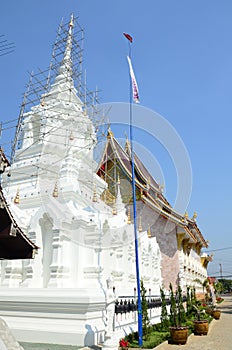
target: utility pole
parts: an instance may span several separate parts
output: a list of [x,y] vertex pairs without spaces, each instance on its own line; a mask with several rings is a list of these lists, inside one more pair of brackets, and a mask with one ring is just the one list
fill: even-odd
[[222,264],[220,262],[219,267],[220,265],[220,279],[222,279]]

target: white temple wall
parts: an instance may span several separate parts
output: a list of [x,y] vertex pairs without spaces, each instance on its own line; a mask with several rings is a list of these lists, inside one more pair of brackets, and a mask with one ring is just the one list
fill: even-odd
[[182,249],[179,253],[180,269],[180,276],[181,286],[184,291],[186,291],[187,287],[187,286],[191,287],[195,286],[197,294],[202,292],[202,284],[207,277],[207,271],[202,265],[200,256],[192,249],[189,253],[185,253]]

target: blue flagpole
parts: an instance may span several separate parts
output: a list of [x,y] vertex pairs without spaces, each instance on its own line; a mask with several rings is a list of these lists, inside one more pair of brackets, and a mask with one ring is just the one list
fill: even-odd
[[[130,77],[130,108],[129,106],[130,122],[129,129],[130,133],[131,155],[132,180],[132,187],[133,207],[133,211],[134,233],[135,252],[136,268],[137,287],[138,303],[138,337],[139,337],[138,341],[138,345],[141,347],[143,344],[143,338],[142,340],[143,335],[142,322],[142,307],[141,303],[140,282],[140,273],[139,264],[138,241],[137,223],[136,202],[136,197],[135,174],[134,160],[133,139],[133,98],[132,81]],[[131,60],[131,46],[129,43],[129,56]]]

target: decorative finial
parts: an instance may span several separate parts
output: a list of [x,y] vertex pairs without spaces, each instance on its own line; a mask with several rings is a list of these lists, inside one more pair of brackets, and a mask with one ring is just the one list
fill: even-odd
[[186,211],[184,215],[185,219],[188,219],[188,212]]
[[193,215],[193,220],[195,221],[197,217],[197,213],[195,211]]
[[147,234],[149,239],[150,237],[151,239],[151,234],[150,225],[148,225]]
[[126,153],[129,153],[131,149],[130,142],[128,138],[126,138],[125,149]]
[[93,192],[93,196],[92,200],[93,202],[97,202],[97,194],[96,189],[96,185],[94,182]]
[[55,198],[59,197],[58,196],[58,188],[57,183],[56,181],[54,188],[52,196]]
[[44,99],[42,99],[40,104],[43,108],[45,105]]
[[73,14],[71,14],[71,18],[69,23],[69,27],[73,28],[74,24],[73,22],[74,18]]
[[110,138],[114,137],[114,135],[109,126],[108,130],[107,139],[112,139]]
[[140,215],[139,220],[139,224],[138,231],[141,232],[142,232],[142,218]]
[[117,201],[114,201],[112,213],[113,215],[117,215],[116,202]]
[[127,215],[127,224],[131,224],[131,216],[130,209],[128,206]]
[[14,197],[14,202],[15,204],[19,204],[20,202],[19,189],[18,187],[16,194],[15,199]]

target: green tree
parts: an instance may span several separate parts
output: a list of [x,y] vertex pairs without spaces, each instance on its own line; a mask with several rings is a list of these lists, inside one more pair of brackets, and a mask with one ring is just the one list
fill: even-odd
[[187,321],[186,320],[186,315],[185,310],[183,305],[183,301],[182,290],[180,285],[178,285],[177,296],[178,313],[178,321],[180,326],[183,322]]
[[216,281],[218,282],[214,283],[214,288],[216,296],[217,298],[219,293],[220,294],[221,294],[223,290],[223,285],[220,281]]
[[187,286],[187,296],[186,294],[187,300],[186,299],[187,309],[187,314],[190,315],[192,311],[192,306],[190,294],[190,288],[191,287]]
[[232,280],[226,279],[219,279],[218,281],[222,283],[223,287],[223,292],[231,292],[232,290]]
[[196,294],[195,287],[192,287],[191,290],[190,295],[192,307],[194,305],[196,305],[196,300],[197,302],[196,298]]
[[176,300],[174,294],[173,288],[171,282],[169,286],[170,292],[170,322],[171,326],[177,327],[177,313]]
[[147,291],[144,286],[143,280],[141,280],[141,297],[142,315],[142,323],[144,339],[146,340],[147,339],[150,332],[150,323],[148,313],[148,308],[146,296]]
[[173,291],[173,288],[171,282],[169,287],[170,289],[170,304],[171,302],[170,309],[170,324],[175,327],[181,327],[182,323],[186,321],[186,315],[185,310],[183,305],[183,301],[182,290],[179,284],[176,293],[176,298]]
[[165,297],[165,293],[164,293],[163,289],[160,288],[161,302],[161,325],[163,330],[168,330],[170,323],[167,310],[167,306]]

